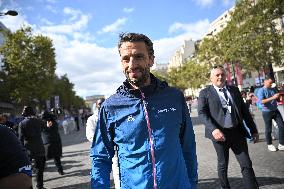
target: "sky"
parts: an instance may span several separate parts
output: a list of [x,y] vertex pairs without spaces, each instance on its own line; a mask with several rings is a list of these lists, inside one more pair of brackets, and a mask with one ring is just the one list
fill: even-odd
[[178,49],[182,46],[184,40],[192,39],[195,40],[202,39],[206,33],[211,23],[223,13],[234,5],[235,0],[0,0],[0,11],[4,12],[8,10],[15,10],[20,14],[17,16],[6,16],[0,17],[0,21],[13,32],[24,26],[31,26],[35,35],[40,34],[47,36],[52,39],[55,49],[57,66],[56,67],[56,74],[60,76],[66,74],[69,79],[74,85],[74,89],[77,95],[83,97],[95,95],[104,95],[108,96],[114,93],[119,86],[125,79],[121,68],[117,45],[119,34],[123,32],[134,32],[146,34],[154,43],[155,57],[155,63],[168,63],[170,58],[174,53]]

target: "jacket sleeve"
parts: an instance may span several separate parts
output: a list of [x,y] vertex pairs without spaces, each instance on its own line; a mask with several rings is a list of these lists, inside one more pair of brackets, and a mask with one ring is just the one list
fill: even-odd
[[198,100],[198,114],[199,118],[205,126],[210,132],[211,133],[217,128],[213,122],[212,121],[210,114],[209,103],[208,104],[209,98],[208,100],[207,94],[208,90],[204,89],[200,92]]
[[242,99],[241,93],[240,92],[238,88],[237,88],[235,93],[239,99],[240,103],[240,108],[242,113],[242,117],[250,131],[251,134],[255,134],[258,133],[257,128],[254,121],[248,108]]
[[198,177],[197,168],[197,164],[196,147],[195,136],[191,119],[186,103],[184,98],[183,103],[183,123],[181,127],[180,138],[183,154],[186,163],[188,175],[189,180],[191,184],[191,188],[189,189],[196,189],[197,187]]
[[109,189],[110,187],[110,177],[112,161],[112,157],[114,156],[114,147],[111,135],[111,131],[110,133],[107,122],[107,117],[104,106],[102,107],[100,111],[96,129],[95,128],[95,133],[94,138],[91,149],[90,156],[92,161],[91,180],[91,188],[94,189]]

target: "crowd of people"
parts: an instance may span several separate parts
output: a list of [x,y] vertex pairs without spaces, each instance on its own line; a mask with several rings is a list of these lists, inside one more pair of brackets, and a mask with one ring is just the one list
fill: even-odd
[[[196,189],[198,182],[198,167],[195,136],[190,115],[191,105],[180,90],[170,86],[150,73],[150,68],[154,63],[155,56],[152,42],[146,35],[137,33],[124,33],[119,36],[118,49],[122,70],[126,79],[112,96],[106,99],[98,99],[93,115],[86,122],[86,137],[91,143],[90,155],[92,163],[91,172],[91,188],[96,189],[110,188],[110,174],[113,169],[115,189],[138,188],[154,188]],[[240,91],[237,87],[228,85],[226,81],[226,70],[221,66],[216,66],[211,69],[210,78],[212,84],[201,90],[198,99],[198,117],[205,127],[205,137],[211,140],[217,156],[217,173],[221,189],[231,189],[228,177],[229,151],[232,150],[239,164],[243,178],[243,189],[259,189],[249,152],[247,141],[254,143],[259,142],[259,133],[254,118],[254,103],[259,104],[265,125],[265,137],[269,151],[284,150],[284,131],[283,120],[278,105],[282,95],[272,88],[273,79],[269,77],[264,80],[264,86],[258,90],[256,94],[252,90],[248,93]],[[31,160],[34,160],[33,168],[35,172],[37,183],[37,188],[43,188],[43,176],[45,161],[49,159],[53,159],[60,175],[64,174],[61,162],[62,146],[55,115],[45,111],[39,119],[32,108],[27,105],[22,112],[24,119],[20,122],[18,136],[26,150],[24,150],[16,138],[16,134],[0,126],[0,139],[10,137],[14,148],[18,149],[14,159],[21,157],[21,161],[16,162],[17,167],[9,167],[4,163],[11,154],[11,150],[4,146],[1,140],[1,155],[6,154],[0,164],[0,183],[8,184],[6,179],[17,179],[24,183],[22,188],[27,188],[31,186]],[[279,143],[276,148],[272,143],[272,119],[277,123]],[[14,127],[6,123],[9,128]]]

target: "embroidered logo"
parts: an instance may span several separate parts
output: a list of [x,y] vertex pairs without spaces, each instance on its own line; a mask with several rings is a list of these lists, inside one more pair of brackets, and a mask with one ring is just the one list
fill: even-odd
[[176,109],[174,108],[169,108],[167,109],[168,108],[164,109],[158,110],[158,113],[171,112],[176,111]]
[[128,115],[127,122],[136,120],[131,116],[133,115],[130,115],[129,117]]

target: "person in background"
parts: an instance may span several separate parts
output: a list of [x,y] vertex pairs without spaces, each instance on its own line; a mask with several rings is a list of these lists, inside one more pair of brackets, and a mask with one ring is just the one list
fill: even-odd
[[[244,91],[241,92],[241,93],[243,100],[249,111],[253,119],[254,117],[254,115],[252,107],[252,101],[250,97],[248,97],[246,92]],[[247,126],[245,121],[243,121],[243,123],[247,130],[250,135],[250,136],[251,137],[247,138],[248,142],[254,142],[254,138],[252,136],[248,127],[249,126]]]
[[32,107],[30,106],[25,106],[22,111],[22,115],[25,119],[19,123],[19,136],[20,140],[24,146],[27,150],[30,159],[34,159],[35,162],[33,167],[35,171],[37,186],[36,184],[37,189],[44,189],[43,184],[43,175],[45,164],[45,151],[41,135],[44,126],[44,122],[41,119],[37,118],[35,113]]
[[[223,189],[231,189],[228,178],[229,150],[231,149],[234,153],[240,165],[245,189],[259,189],[258,185],[249,155],[246,138],[252,138],[256,142],[258,141],[259,137],[257,129],[252,117],[248,109],[243,100],[243,98],[238,88],[233,86],[226,85],[226,74],[225,69],[221,66],[215,66],[211,71],[210,77],[212,84],[201,91],[198,100],[198,114],[200,119],[205,126],[205,137],[211,139],[217,155],[217,167],[220,184]],[[244,120],[251,134],[248,133],[243,123]]]
[[198,180],[197,171],[197,162],[195,136],[190,116],[183,93],[178,89],[168,86],[166,82],[162,82],[150,73],[150,68],[154,63],[154,51],[152,41],[145,35],[137,33],[122,33],[119,39],[118,48],[120,56],[121,65],[126,78],[125,82],[117,89],[116,93],[105,100],[101,107],[98,118],[98,123],[96,128],[90,155],[92,159],[91,186],[94,189],[110,188],[110,177],[112,158],[116,152],[114,149],[116,145],[119,161],[120,183],[121,189],[136,188],[147,188],[196,189]]
[[30,189],[32,186],[32,178],[31,180],[32,175],[31,164],[23,146],[22,145],[11,129],[5,126],[0,125],[0,188],[7,189]]
[[46,122],[43,128],[43,132],[42,136],[45,149],[45,156],[47,160],[52,159],[54,159],[54,162],[57,168],[57,170],[60,175],[64,175],[63,169],[61,161],[62,151],[62,146],[61,139],[60,135],[58,131],[58,124],[56,121],[56,116],[54,113],[50,113],[46,111],[44,111],[42,115],[42,119]]
[[96,105],[94,109],[93,110],[93,115],[88,118],[86,125],[86,136],[89,141],[92,142],[93,140],[94,135],[97,122],[98,118],[98,116],[101,105],[105,100],[106,99],[102,98],[96,101]]
[[80,129],[80,125],[79,120],[80,116],[78,112],[75,112],[73,115],[76,126],[76,130],[79,131]]
[[282,117],[278,109],[277,108],[277,99],[278,101],[280,94],[274,89],[276,88],[272,88],[273,80],[271,77],[266,77],[264,81],[264,86],[258,90],[257,94],[258,100],[259,101],[261,105],[262,115],[265,125],[265,136],[268,148],[269,151],[273,152],[277,151],[277,149],[272,143],[272,120],[274,120],[277,124],[279,131],[279,141],[278,150],[284,151],[284,125]]
[[[101,98],[97,100],[96,105],[93,111],[93,115],[91,116],[87,119],[86,128],[86,135],[87,139],[91,142],[93,142],[94,132],[95,134],[95,129],[97,124],[99,111],[102,104],[105,100],[105,98]],[[113,175],[114,183],[116,189],[120,189],[120,185],[119,172],[117,153],[116,152],[114,156],[112,159],[112,171]]]

